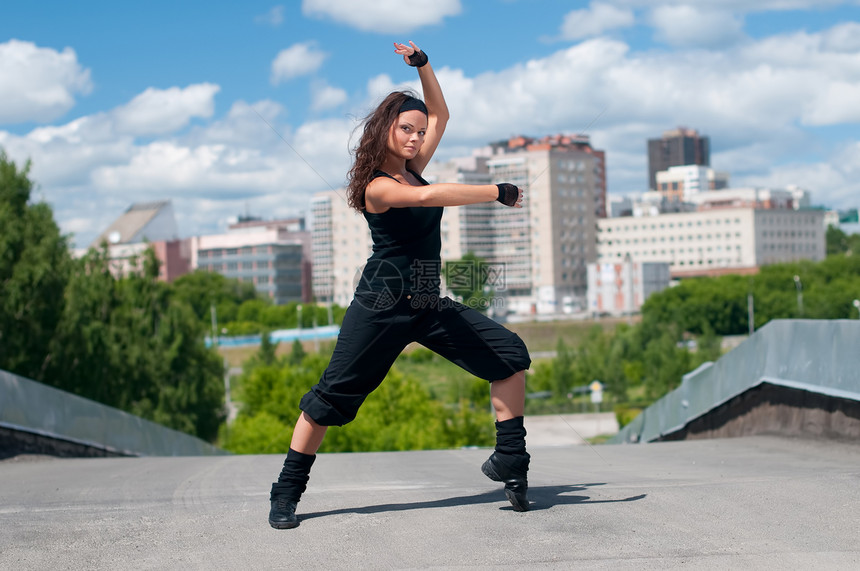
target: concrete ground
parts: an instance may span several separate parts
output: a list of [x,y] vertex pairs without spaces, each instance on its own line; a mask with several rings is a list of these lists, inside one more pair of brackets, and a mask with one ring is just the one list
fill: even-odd
[[614,435],[620,430],[615,413],[562,414],[529,416],[524,417],[524,425],[527,430],[527,442],[530,447],[555,446],[586,444],[585,439],[603,435]]
[[313,469],[310,487],[299,507],[301,526],[292,530],[273,530],[267,523],[269,484],[280,470],[282,456],[86,459],[19,457],[0,462],[0,569],[495,569],[860,569],[860,444],[763,436],[733,439],[609,446],[532,446],[531,512],[512,512],[498,484],[486,479],[478,468],[490,451],[477,449],[417,452],[320,455]]

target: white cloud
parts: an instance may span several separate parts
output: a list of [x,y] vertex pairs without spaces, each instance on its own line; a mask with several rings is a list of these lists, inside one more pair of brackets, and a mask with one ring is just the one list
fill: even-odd
[[729,11],[741,14],[759,12],[797,10],[817,10],[847,4],[848,0],[757,0],[753,1],[747,0],[614,0],[613,4],[637,8],[652,8],[665,5],[674,6],[682,6],[687,5],[706,10],[712,10]]
[[374,105],[379,103],[388,93],[398,88],[402,88],[405,86],[397,86],[387,74],[380,74],[368,80],[367,85],[368,98],[373,101]]
[[743,19],[735,13],[725,10],[701,8],[697,6],[687,5],[663,5],[654,8],[651,14],[651,23],[656,29],[656,35],[658,39],[674,46],[693,46],[716,47],[731,44],[742,38]]
[[12,39],[0,45],[0,123],[10,124],[31,121],[45,122],[58,118],[74,106],[76,94],[87,95],[92,88],[89,70],[79,64],[75,51],[67,47],[61,52],[48,48],[41,48],[32,43]]
[[837,151],[831,162],[819,162],[810,164],[793,161],[786,164],[773,165],[761,175],[752,175],[745,178],[744,183],[754,186],[779,188],[793,184],[813,191],[812,199],[814,204],[822,204],[834,208],[858,207],[857,198],[860,194],[860,142],[850,142]]
[[[727,50],[631,52],[623,42],[597,38],[509,69],[468,77],[459,70],[443,68],[437,72],[452,114],[443,147],[477,146],[518,133],[534,135],[581,131],[597,117],[589,132],[595,145],[608,151],[610,189],[629,191],[644,189],[646,182],[646,140],[670,128],[685,124],[711,137],[716,168],[731,171],[734,180],[765,174],[787,157],[808,153],[815,136],[804,131],[802,124],[858,121],[858,107],[849,103],[860,99],[855,89],[860,72],[860,56],[831,52],[823,48],[825,33],[778,36],[759,42],[751,40]],[[810,185],[811,190],[819,189],[822,203],[839,194],[829,188]],[[391,80],[384,76],[373,79],[372,85],[388,88]]]
[[[856,22],[847,22],[835,26],[823,34],[824,47],[831,51],[854,53],[860,51],[860,23]],[[857,3],[860,5],[860,0]]]
[[591,2],[588,9],[570,11],[565,17],[561,27],[561,32],[564,39],[574,40],[601,35],[605,32],[614,29],[632,26],[634,22],[634,15],[632,10],[619,8],[607,3]]
[[302,9],[305,16],[326,17],[363,31],[391,34],[394,29],[404,34],[419,28],[440,23],[445,17],[459,14],[462,8],[459,0],[410,0],[406,3],[401,0],[303,0]]
[[[827,31],[778,35],[761,40],[750,39],[726,49],[632,51],[626,43],[598,37],[506,69],[474,75],[446,67],[436,70],[452,115],[439,159],[515,134],[538,135],[587,129],[595,146],[607,151],[609,191],[631,192],[645,189],[647,173],[646,140],[672,127],[686,124],[711,138],[713,167],[730,172],[734,184],[799,185],[812,189],[815,202],[837,207],[851,206],[860,194],[860,147],[855,143],[836,149],[804,126],[860,122],[857,109],[860,53],[851,50],[851,27],[844,23]],[[349,118],[288,124],[286,108],[272,100],[234,102],[227,112],[215,118],[210,105],[218,88],[205,84],[170,90],[148,90],[120,107],[55,126],[41,127],[21,136],[0,130],[0,144],[16,162],[33,157],[33,175],[65,231],[75,230],[84,246],[133,201],[171,198],[188,234],[219,230],[217,221],[246,210],[266,216],[281,216],[307,209],[309,196],[316,191],[341,186],[350,163],[348,150],[355,123]],[[348,110],[362,117],[391,89],[409,87],[421,93],[417,81],[399,85],[389,75],[378,75],[367,80],[365,100]],[[326,101],[343,105],[343,94],[320,79],[309,82],[320,110]],[[129,116],[174,127],[153,135],[144,127],[129,128]],[[829,157],[811,165],[802,164],[806,156]],[[164,120],[157,115],[158,100],[164,102]],[[201,119],[179,132],[194,117]]]
[[851,82],[843,81],[831,82],[816,93],[813,100],[808,103],[802,116],[803,124],[814,125],[834,125],[842,123],[860,123],[860,82],[856,81]]
[[294,45],[280,52],[273,61],[271,67],[271,83],[275,85],[303,75],[312,74],[320,68],[326,58],[327,54],[317,49],[315,42],[306,42]]
[[112,115],[118,133],[125,133],[133,135],[160,135],[172,133],[188,124],[193,117],[210,118],[214,111],[214,96],[221,88],[217,85],[205,83],[189,86],[185,88],[173,87],[164,90],[149,88],[126,104],[113,110]]
[[272,7],[267,13],[255,17],[255,22],[259,24],[270,25],[268,26],[277,27],[283,23],[284,15],[284,6],[280,5]]
[[312,96],[311,109],[315,111],[327,110],[341,105],[347,101],[348,96],[345,90],[331,86],[322,81],[316,81],[311,86],[311,94]]
[[194,127],[183,139],[185,143],[192,146],[216,143],[221,143],[248,148],[261,149],[269,148],[278,144],[281,136],[288,136],[289,132],[281,132],[277,130],[282,126],[278,121],[285,111],[281,105],[272,101],[264,100],[252,104],[242,101],[235,102],[226,116],[207,125]]

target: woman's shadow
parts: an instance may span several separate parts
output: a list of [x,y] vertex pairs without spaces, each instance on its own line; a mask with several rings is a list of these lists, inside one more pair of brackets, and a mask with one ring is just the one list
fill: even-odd
[[[305,520],[319,517],[343,514],[370,514],[418,509],[438,508],[471,505],[489,503],[504,502],[504,496],[500,490],[492,490],[481,494],[418,502],[381,504],[369,506],[347,508],[302,514],[298,519]],[[613,499],[591,500],[589,496],[572,494],[574,492],[583,492],[592,487],[606,485],[602,483],[588,483],[553,486],[544,486],[530,487],[528,492],[530,503],[530,511],[544,510],[559,505],[611,503],[637,501],[646,497],[646,493],[625,498]],[[514,509],[505,502],[505,506],[499,509],[505,510]]]

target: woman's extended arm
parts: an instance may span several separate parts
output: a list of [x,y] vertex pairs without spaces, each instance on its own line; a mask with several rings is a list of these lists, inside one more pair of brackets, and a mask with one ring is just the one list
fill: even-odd
[[513,185],[501,184],[473,185],[450,183],[444,183],[421,186],[410,186],[386,177],[378,177],[368,185],[365,197],[368,211],[376,213],[384,212],[390,208],[443,206],[457,206],[497,200],[508,206],[522,208],[523,191]]
[[[424,98],[428,111],[428,126],[422,147],[417,155],[408,162],[408,168],[420,174],[429,163],[444,133],[449,117],[449,112],[440,85],[430,64],[426,63],[417,68],[422,87]],[[395,52],[403,56],[406,63],[410,63],[410,57],[417,51],[421,51],[410,41],[409,46],[395,42]]]

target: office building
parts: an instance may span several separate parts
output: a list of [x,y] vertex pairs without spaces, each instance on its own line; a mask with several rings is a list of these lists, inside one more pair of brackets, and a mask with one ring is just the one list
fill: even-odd
[[825,247],[824,212],[818,210],[762,209],[751,207],[715,208],[692,212],[673,213],[654,216],[611,218],[598,221],[598,233],[597,258],[599,263],[619,263],[627,257],[636,262],[669,262],[671,275],[675,277],[754,272],[762,265],[806,259],[817,261],[823,260],[826,254]]
[[[159,280],[169,282],[190,271],[191,253],[189,241],[178,238],[178,230],[171,202],[167,201],[150,202],[133,204],[115,220],[91,243],[90,248],[106,247],[109,266],[112,275],[118,278],[142,271],[142,259],[147,249],[152,247],[159,262]],[[74,251],[75,257],[81,257],[87,253],[86,248]]]
[[270,297],[276,305],[292,302],[310,302],[312,298],[312,282],[310,256],[310,240],[302,218],[283,220],[264,221],[259,219],[243,218],[231,225],[227,233],[194,237],[190,239],[192,256],[191,267],[219,273],[227,277],[253,283],[257,291]]
[[697,210],[704,210],[717,208],[748,207],[759,209],[797,210],[808,208],[809,199],[807,191],[805,195],[797,190],[760,188],[731,188],[722,190],[702,192],[691,197],[689,203],[695,205]]
[[90,247],[99,248],[104,241],[109,245],[162,241],[172,241],[178,239],[178,230],[171,202],[167,201],[150,202],[133,204],[91,243]]
[[718,173],[709,167],[697,165],[685,165],[681,166],[674,166],[665,171],[656,172],[656,190],[670,202],[690,202],[698,193],[724,189],[729,186],[729,177],[727,173]]
[[649,139],[647,143],[649,174],[648,185],[650,190],[658,190],[656,174],[661,171],[665,171],[674,166],[695,165],[710,166],[710,153],[709,138],[701,135],[695,130],[682,127],[664,132],[662,137],[658,139]]
[[606,313],[616,315],[637,313],[645,301],[653,293],[661,291],[669,286],[670,278],[669,264],[664,262],[634,262],[629,256],[620,261],[588,264],[588,279],[587,308],[590,313],[599,315]]

